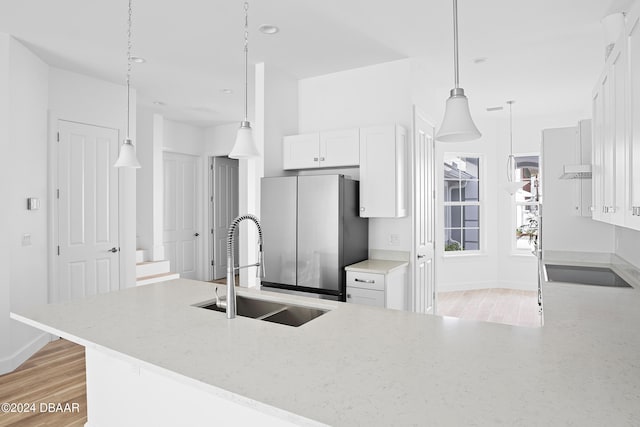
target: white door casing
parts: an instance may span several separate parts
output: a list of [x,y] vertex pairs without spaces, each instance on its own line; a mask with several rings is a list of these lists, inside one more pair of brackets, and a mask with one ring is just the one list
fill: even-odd
[[437,304],[435,277],[435,252],[434,248],[435,222],[435,172],[434,155],[435,151],[434,140],[434,127],[414,105],[413,112],[413,211],[413,246],[414,262],[412,298],[414,312],[436,314]]
[[198,279],[198,266],[200,258],[200,246],[201,232],[198,228],[197,211],[199,194],[198,173],[198,158],[194,156],[170,152],[165,152],[163,156],[163,198],[164,202],[163,215],[163,241],[165,252],[165,256],[170,262],[171,270],[179,274],[181,278]]
[[61,302],[81,297],[120,289],[119,271],[120,257],[118,238],[119,229],[118,214],[118,170],[113,167],[118,155],[118,130],[61,120],[58,120],[57,179],[55,214],[57,221],[57,249],[56,276],[51,298],[51,302]]
[[[227,231],[231,223],[238,215],[239,210],[238,199],[239,189],[238,185],[239,173],[239,164],[238,160],[215,156],[212,160],[212,179],[211,184],[212,194],[210,195],[212,216],[211,220],[212,240],[212,259],[213,263],[212,274],[214,280],[226,277],[227,259],[227,250],[226,245]],[[238,244],[236,243],[234,259],[237,266],[239,260]]]

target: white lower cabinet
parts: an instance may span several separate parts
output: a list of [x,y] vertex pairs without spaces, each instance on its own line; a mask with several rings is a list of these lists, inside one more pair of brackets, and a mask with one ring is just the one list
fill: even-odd
[[376,273],[361,271],[349,271],[349,267],[347,267],[347,302],[393,309],[405,310],[407,306],[406,302],[407,292],[407,263],[396,263],[400,265],[385,273],[376,272]]

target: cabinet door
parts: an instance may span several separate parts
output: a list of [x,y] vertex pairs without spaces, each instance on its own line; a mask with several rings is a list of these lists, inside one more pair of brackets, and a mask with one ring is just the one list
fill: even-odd
[[404,128],[393,126],[379,126],[360,129],[360,217],[399,217],[406,216],[406,149],[407,145],[406,132]]
[[601,85],[599,81],[594,92],[592,99],[593,128],[592,132],[593,136],[592,145],[592,203],[593,209],[592,214],[592,218],[599,221],[603,220],[603,201],[602,190],[603,172],[602,168],[603,138],[603,106],[601,89]]
[[636,6],[635,11],[629,14],[627,37],[628,60],[629,72],[628,76],[629,112],[628,134],[626,155],[627,177],[626,175],[627,188],[625,210],[626,215],[625,225],[640,231],[640,82],[638,78],[640,71],[640,6]]
[[320,132],[319,167],[335,167],[358,166],[360,157],[359,148],[359,129],[344,130],[324,132]]
[[312,134],[303,134],[299,135],[285,136],[283,140],[283,170],[297,169],[314,168],[319,166],[319,133]]
[[626,119],[627,81],[627,63],[628,57],[626,49],[626,37],[621,37],[617,43],[612,55],[615,55],[612,65],[613,88],[611,106],[612,107],[613,145],[613,190],[611,220],[614,225],[624,225],[625,181],[625,175],[626,171],[625,164],[625,153],[627,137]]
[[347,287],[347,296],[346,301],[349,303],[353,303],[365,305],[381,307],[385,307],[384,291],[355,288]]
[[602,82],[600,95],[602,98],[602,114],[603,136],[602,145],[602,186],[603,211],[602,219],[606,222],[612,223],[612,213],[615,206],[615,146],[614,141],[615,135],[614,130],[613,105],[613,91],[611,67]]

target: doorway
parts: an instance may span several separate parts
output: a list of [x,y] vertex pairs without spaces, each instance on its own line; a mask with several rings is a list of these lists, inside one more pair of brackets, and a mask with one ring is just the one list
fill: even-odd
[[118,170],[112,167],[118,156],[118,131],[114,129],[62,120],[58,120],[55,166],[58,172],[53,174],[56,184],[54,210],[55,243],[54,252],[55,256],[51,302],[63,302],[78,298],[120,289],[119,269],[120,263],[118,203]]
[[[209,166],[210,171],[209,188],[210,218],[209,218],[211,234],[209,247],[211,256],[210,275],[210,280],[222,279],[226,276],[227,262],[227,250],[226,245],[227,231],[232,221],[238,216],[239,208],[238,200],[239,186],[239,161],[225,156],[210,157]],[[238,245],[235,245],[234,259],[237,267],[239,256]]]
[[190,155],[171,152],[163,152],[163,192],[164,196],[163,221],[163,240],[165,256],[170,262],[171,268],[183,278],[192,279],[198,279],[200,256],[200,243],[201,233],[199,229],[198,213],[200,196],[199,188],[198,157]]

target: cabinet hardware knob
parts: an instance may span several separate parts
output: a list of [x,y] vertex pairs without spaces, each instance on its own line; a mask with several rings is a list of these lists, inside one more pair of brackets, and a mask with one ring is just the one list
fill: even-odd
[[315,163],[316,162],[318,161],[318,157],[314,157],[313,159]]
[[422,254],[416,256],[418,257],[416,258],[420,259],[425,258],[426,255]]
[[121,249],[114,247],[110,249],[109,248],[108,252],[115,253],[116,253]]
[[194,235],[196,237],[200,236],[198,235],[200,234],[196,232]]
[[351,294],[347,294],[347,299],[351,299],[352,298]]
[[324,157],[320,157],[320,161],[325,161],[325,158]]
[[356,282],[367,283],[371,284],[375,283],[375,280],[371,279],[372,280],[368,280],[356,278],[355,279]]

